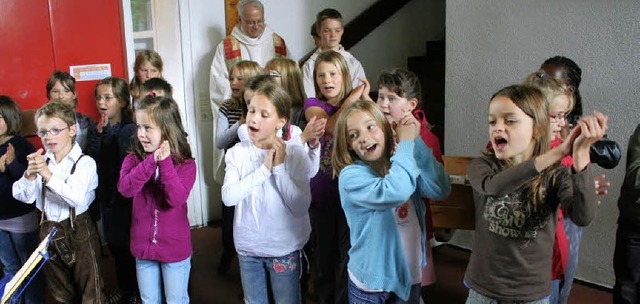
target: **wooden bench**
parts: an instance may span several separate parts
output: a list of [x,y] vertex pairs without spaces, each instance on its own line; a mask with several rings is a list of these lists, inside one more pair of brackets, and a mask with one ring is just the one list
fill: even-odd
[[474,157],[448,156],[443,156],[445,171],[451,176],[452,182],[451,193],[449,197],[442,201],[432,201],[431,205],[433,224],[434,228],[459,229],[473,230],[475,227],[475,212],[472,188],[468,183],[467,172],[467,167],[468,163]]
[[19,134],[26,138],[37,136],[37,127],[34,120],[35,114],[37,110],[35,109],[31,109],[27,110],[21,110],[21,118],[22,124]]

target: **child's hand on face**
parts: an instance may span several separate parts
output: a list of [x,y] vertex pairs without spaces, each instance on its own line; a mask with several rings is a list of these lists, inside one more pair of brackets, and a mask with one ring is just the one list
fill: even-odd
[[284,163],[285,158],[286,154],[286,144],[283,139],[277,137],[273,145],[273,149],[275,152],[273,160],[273,167],[274,167],[283,163]]
[[420,124],[417,120],[411,113],[408,113],[398,121],[395,129],[398,142],[402,140],[415,140],[419,135],[420,128]]
[[164,160],[171,155],[171,152],[169,142],[165,140],[165,141],[162,142],[158,148],[154,153],[154,158],[156,162],[158,162]]
[[327,120],[326,118],[318,119],[315,115],[308,123],[305,128],[302,135],[302,141],[307,143],[313,148],[317,147],[319,143],[319,139],[324,133]]
[[101,114],[100,120],[99,120],[97,125],[96,126],[98,133],[102,133],[103,132],[103,128],[108,125],[108,119],[107,115],[103,113],[104,114]]

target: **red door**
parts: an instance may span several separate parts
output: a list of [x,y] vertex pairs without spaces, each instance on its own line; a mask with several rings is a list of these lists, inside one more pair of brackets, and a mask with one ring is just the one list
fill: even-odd
[[[0,40],[3,44],[0,48],[0,94],[10,96],[16,100],[22,109],[33,109],[38,108],[47,101],[46,94],[46,82],[54,70],[69,71],[70,66],[92,64],[110,64],[113,76],[126,78],[126,55],[120,5],[120,1],[106,0],[30,0],[26,1],[0,0]],[[78,92],[78,111],[89,115],[97,119],[98,115],[93,95],[97,81],[77,81],[76,85]]]

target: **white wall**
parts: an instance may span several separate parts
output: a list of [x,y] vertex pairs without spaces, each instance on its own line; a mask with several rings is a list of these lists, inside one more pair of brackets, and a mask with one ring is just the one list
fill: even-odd
[[[225,37],[224,2],[219,0],[191,0],[179,2],[180,8],[183,56],[183,65],[185,69],[185,90],[195,109],[196,121],[200,134],[195,134],[200,141],[199,154],[203,161],[198,163],[200,172],[204,175],[206,187],[204,198],[209,200],[209,218],[214,219],[219,217],[220,211],[219,185],[215,184],[212,177],[212,127],[210,115],[209,92],[209,69],[215,46]],[[443,39],[444,29],[444,0],[413,0],[355,47],[352,52],[362,63],[369,79],[374,82],[380,70],[397,66],[406,66],[406,57],[424,55],[426,40]],[[336,0],[315,1],[311,0],[263,0],[266,24],[285,39],[293,59],[297,60],[313,48],[313,41],[309,33],[309,29],[318,11],[330,7],[337,9],[342,13],[345,22],[350,21],[376,0],[352,0],[348,1]]]
[[[529,73],[535,71],[545,59],[557,55],[564,55],[576,61],[583,71],[581,89],[585,113],[598,109],[609,115],[609,137],[617,141],[625,151],[628,138],[640,120],[638,69],[640,65],[640,2],[633,0],[606,1],[594,0],[529,1],[523,0],[449,0],[446,4],[446,135],[445,150],[448,155],[478,155],[488,140],[486,117],[489,98],[495,91],[507,85],[519,82]],[[616,203],[624,173],[624,158],[620,166],[612,170],[597,169],[597,173],[605,173],[613,185],[600,206],[598,218],[585,231],[581,249],[577,276],[582,279],[610,287],[614,282],[612,264],[617,214]],[[465,246],[472,246],[471,233],[458,233],[454,239],[455,243]]]

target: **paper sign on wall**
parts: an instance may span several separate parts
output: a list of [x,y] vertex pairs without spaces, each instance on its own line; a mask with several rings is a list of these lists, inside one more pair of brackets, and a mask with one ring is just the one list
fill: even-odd
[[111,76],[111,66],[108,62],[107,64],[94,64],[88,65],[70,66],[70,74],[78,81],[83,81],[100,80]]

